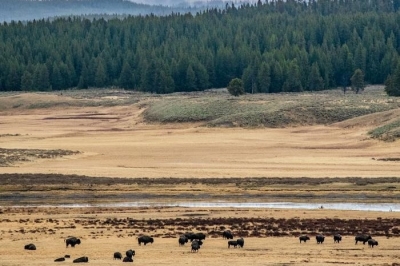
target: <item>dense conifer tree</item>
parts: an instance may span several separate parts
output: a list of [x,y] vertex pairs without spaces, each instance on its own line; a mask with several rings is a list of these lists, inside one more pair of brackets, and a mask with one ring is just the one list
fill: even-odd
[[400,48],[400,28],[396,11],[400,8],[400,1],[370,0],[319,0],[315,1],[259,1],[253,4],[234,5],[228,4],[225,9],[211,8],[194,16],[190,14],[173,14],[160,17],[153,15],[111,19],[61,18],[53,20],[38,20],[25,23],[17,22],[0,24],[0,91],[11,90],[56,90],[74,87],[79,88],[117,86],[129,89],[138,89],[149,92],[166,93],[180,91],[202,90],[213,87],[224,87],[235,77],[242,77],[245,91],[251,93],[273,93],[287,91],[315,90],[350,86],[352,76],[358,68],[364,73],[365,82],[371,84],[382,84],[390,74],[394,80]]

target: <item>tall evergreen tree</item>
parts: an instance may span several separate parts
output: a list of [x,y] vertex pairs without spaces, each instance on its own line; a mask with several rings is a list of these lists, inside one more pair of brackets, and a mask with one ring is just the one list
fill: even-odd
[[269,93],[271,81],[270,73],[270,69],[269,65],[265,62],[263,62],[260,67],[257,76],[257,91],[263,93]]
[[400,64],[399,62],[393,74],[388,76],[385,82],[385,89],[386,93],[390,96],[395,96],[399,97],[400,95]]
[[297,64],[296,60],[295,60],[290,63],[288,71],[288,75],[287,75],[285,83],[283,85],[283,91],[288,92],[299,92],[303,91],[302,85],[301,82],[300,70],[298,65]]
[[351,78],[351,84],[352,90],[356,92],[358,94],[359,92],[364,90],[365,86],[364,79],[364,75],[361,69],[356,69],[352,77]]
[[132,69],[130,65],[127,61],[125,61],[122,68],[119,79],[119,83],[122,88],[129,89],[133,89],[134,87],[134,82]]
[[308,89],[312,91],[315,91],[324,89],[324,82],[322,76],[321,78],[319,67],[317,63],[315,63],[312,66],[310,74],[309,72],[308,85]]
[[51,77],[51,85],[53,90],[60,90],[66,87],[63,83],[63,78],[61,74],[60,70],[58,66],[58,64],[54,63],[53,68],[52,74]]

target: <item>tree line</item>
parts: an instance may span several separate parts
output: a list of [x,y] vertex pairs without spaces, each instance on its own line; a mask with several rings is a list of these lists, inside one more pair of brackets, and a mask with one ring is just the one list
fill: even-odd
[[155,93],[165,93],[202,90],[213,87],[225,87],[233,78],[240,78],[247,93],[267,93],[321,90],[341,86],[349,86],[355,70],[360,69],[368,84],[394,84],[397,67],[400,85],[399,49],[400,45],[400,17],[398,13],[400,0],[320,0],[316,1],[276,0],[238,6],[227,4],[224,9],[212,8],[196,13],[175,13],[165,16],[148,15],[144,16],[129,16],[123,19],[88,19],[72,17],[52,20],[34,20],[26,23],[14,22],[0,24],[0,91],[19,90],[35,91],[58,90],[72,88],[107,87],[112,86]]

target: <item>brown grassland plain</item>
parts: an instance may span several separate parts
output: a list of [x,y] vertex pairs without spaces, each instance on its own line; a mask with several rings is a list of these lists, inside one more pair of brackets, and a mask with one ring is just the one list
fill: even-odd
[[[111,255],[116,251],[124,252],[131,248],[137,252],[133,262],[138,265],[186,265],[200,263],[204,265],[390,265],[400,263],[399,212],[364,212],[358,211],[237,208],[110,207],[106,208],[16,207],[12,205],[76,203],[108,203],[147,199],[160,202],[175,200],[183,201],[200,200],[254,201],[365,202],[400,202],[398,179],[400,171],[400,145],[398,141],[386,142],[371,138],[366,132],[398,117],[398,106],[333,123],[313,123],[313,118],[302,119],[300,123],[272,127],[228,127],[224,117],[211,122],[208,118],[192,119],[179,123],[147,121],[145,112],[156,105],[166,114],[171,110],[159,103],[163,101],[207,101],[215,96],[223,104],[239,101],[223,94],[203,96],[199,94],[160,96],[136,94],[125,94],[120,91],[106,91],[99,95],[69,92],[40,94],[5,94],[0,97],[0,265],[53,265],[56,258],[69,254],[71,258],[65,264],[80,256],[88,256],[92,265],[116,265]],[[190,246],[179,247],[177,237],[184,231],[204,231],[209,235],[199,253],[190,253]],[[298,112],[304,107],[296,105],[300,98],[275,95],[242,98],[240,103],[267,104],[278,101],[287,103]],[[245,237],[245,247],[241,249],[227,248],[227,242],[218,234],[224,229],[231,229],[236,236]],[[364,96],[347,96],[363,103],[365,109],[381,101],[385,107],[398,101],[380,96],[368,98],[368,90]],[[379,242],[379,246],[370,249],[367,245],[354,245],[354,235],[358,232],[370,232]],[[327,103],[347,101],[343,96],[320,95],[307,97],[308,103],[317,105],[323,98]],[[136,239],[141,233],[156,237],[153,245],[139,246]],[[80,237],[83,244],[67,249],[63,240],[70,235]],[[339,231],[345,236],[341,244],[334,244],[331,234]],[[310,234],[311,242],[299,244],[297,236],[302,233]],[[317,245],[314,236],[323,232],[327,237],[324,244]],[[23,245],[33,242],[37,247],[37,251],[24,251]],[[244,123],[239,119],[230,124]],[[209,126],[213,123],[226,126]]]

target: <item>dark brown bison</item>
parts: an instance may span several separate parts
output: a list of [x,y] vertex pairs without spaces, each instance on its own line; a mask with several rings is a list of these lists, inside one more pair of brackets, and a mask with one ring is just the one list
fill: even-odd
[[238,244],[236,240],[229,240],[228,243],[228,248],[230,248],[230,246],[234,246],[232,247],[236,248]]
[[28,244],[24,246],[24,249],[27,250],[36,250],[36,246],[35,245],[31,243],[32,244]]
[[126,253],[126,257],[128,257],[133,258],[131,257],[135,256],[135,251],[131,249],[129,250],[127,250]]
[[192,242],[194,240],[205,240],[206,236],[204,233],[186,233],[185,236]]
[[311,240],[310,239],[308,236],[304,235],[299,237],[300,243],[303,241],[306,243],[307,240]]
[[373,239],[370,239],[366,242],[368,242],[368,246],[372,248],[375,246],[378,246],[378,241],[377,241]]
[[65,258],[63,257],[59,258],[58,258],[53,261],[55,262],[60,262],[65,261]]
[[355,244],[357,244],[359,242],[363,242],[364,246],[366,242],[368,242],[369,239],[371,239],[373,238],[369,235],[357,235],[355,238]]
[[188,238],[184,235],[181,235],[178,240],[179,245],[181,246],[186,245],[184,244],[188,242]]
[[237,243],[240,248],[243,248],[244,244],[244,239],[242,238],[240,238],[236,240]]
[[123,262],[133,262],[133,258],[131,257],[124,257]]
[[74,260],[73,259],[73,263],[85,263],[89,262],[89,261],[88,257],[81,257],[79,258],[78,258]]
[[342,236],[339,234],[335,234],[333,238],[334,238],[334,243],[340,243],[341,239],[342,241]]
[[222,235],[224,239],[233,239],[233,233],[232,235],[231,231],[227,230],[223,232]]
[[199,241],[195,240],[193,242],[192,240],[191,247],[191,252],[198,252],[198,249],[199,251],[201,245],[200,245]]
[[81,240],[80,239],[75,237],[70,237],[72,238],[69,238],[65,240],[66,246],[67,248],[70,244],[72,246],[70,247],[75,247],[75,245],[79,244],[77,245],[81,244]]
[[316,238],[317,244],[322,244],[324,242],[325,236],[321,235],[317,235]]
[[138,243],[140,246],[142,242],[145,246],[147,243],[151,243],[151,245],[154,241],[154,239],[152,237],[145,235],[138,238]]
[[115,261],[115,259],[117,259],[121,260],[122,258],[122,254],[119,252],[115,252],[113,256]]

